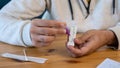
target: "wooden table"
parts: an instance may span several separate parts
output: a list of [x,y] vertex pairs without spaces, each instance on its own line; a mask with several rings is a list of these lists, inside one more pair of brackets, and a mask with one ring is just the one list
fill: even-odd
[[[109,58],[114,59],[112,60],[120,61],[120,51],[116,51],[109,49],[105,47],[104,47],[100,49],[96,52],[86,56],[78,58],[72,58],[69,53],[68,53],[66,48],[65,46],[66,40],[66,36],[64,35],[61,36],[58,36],[56,40],[56,41],[52,42],[54,43],[49,46],[40,48],[27,48],[27,54],[28,56],[39,57],[45,58],[49,59],[43,64],[39,64],[34,62],[22,62],[11,59],[0,57],[0,68],[96,68],[96,66],[100,64],[104,59]],[[11,53],[16,54],[23,55],[23,51],[22,53],[23,47],[16,46],[3,43],[0,43],[0,54],[8,52]]]

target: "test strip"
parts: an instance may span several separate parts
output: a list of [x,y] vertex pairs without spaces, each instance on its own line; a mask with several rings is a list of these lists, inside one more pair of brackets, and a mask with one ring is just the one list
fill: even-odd
[[46,63],[44,62],[48,59],[35,57],[27,56],[28,60],[26,60],[24,56],[20,55],[13,54],[9,53],[4,53],[0,56],[8,58],[15,59],[23,61],[30,61],[38,63]]

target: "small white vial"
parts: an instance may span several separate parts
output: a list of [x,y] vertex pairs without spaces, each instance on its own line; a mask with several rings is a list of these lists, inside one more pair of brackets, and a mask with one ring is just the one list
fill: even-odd
[[74,46],[75,45],[74,40],[76,38],[77,30],[77,26],[75,21],[70,21],[72,22],[68,22],[70,23],[70,27],[68,33],[68,40],[67,45],[70,46]]

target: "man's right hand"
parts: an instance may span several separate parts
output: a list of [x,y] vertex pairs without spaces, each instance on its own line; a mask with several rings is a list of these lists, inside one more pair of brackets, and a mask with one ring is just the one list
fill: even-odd
[[33,45],[38,47],[43,46],[49,45],[55,40],[55,36],[58,34],[65,34],[66,33],[65,26],[66,28],[66,24],[64,22],[60,22],[52,20],[45,20],[37,19],[33,19],[32,22],[30,30],[30,33]]

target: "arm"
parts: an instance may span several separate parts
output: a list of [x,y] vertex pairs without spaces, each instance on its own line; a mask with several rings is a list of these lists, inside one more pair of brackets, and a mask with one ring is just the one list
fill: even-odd
[[1,8],[0,15],[0,40],[1,42],[5,42],[10,44],[19,45],[24,45],[24,43],[28,45],[32,45],[31,39],[30,37],[30,33],[31,19],[36,16],[38,16],[43,13],[43,10],[44,12],[46,6],[44,5],[46,5],[44,0],[22,0],[16,1],[18,0],[13,0],[7,4],[2,10]]

